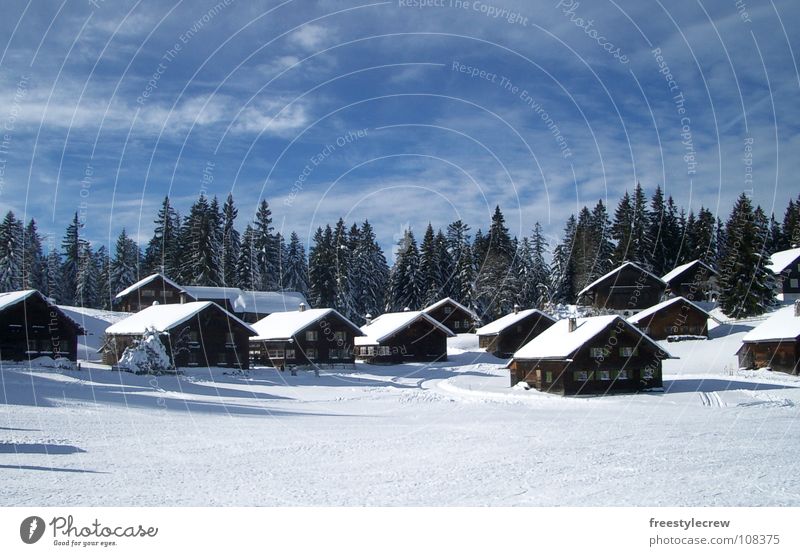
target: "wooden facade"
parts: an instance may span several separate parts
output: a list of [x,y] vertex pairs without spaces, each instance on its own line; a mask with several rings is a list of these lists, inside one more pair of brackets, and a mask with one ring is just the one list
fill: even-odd
[[114,301],[115,310],[133,313],[138,312],[156,303],[161,304],[173,304],[185,302],[184,293],[181,287],[160,274],[155,274],[140,281],[117,295]]
[[613,271],[600,278],[585,288],[578,294],[579,300],[597,309],[614,311],[624,314],[631,314],[659,303],[665,291],[666,285],[661,279],[631,262],[627,262]]
[[23,361],[42,356],[49,356],[53,358],[65,358],[73,361],[77,361],[77,352],[78,336],[86,334],[83,328],[36,290],[28,290],[23,292],[10,292],[0,295],[0,359],[7,361]]
[[521,359],[515,357],[509,364],[512,386],[523,381],[537,390],[564,395],[599,395],[617,393],[630,393],[662,387],[662,362],[668,355],[651,341],[645,340],[640,332],[622,319],[618,318],[568,356],[556,358]]
[[771,258],[773,262],[770,267],[777,277],[777,291],[779,298],[785,301],[791,301],[800,299],[800,248],[796,248],[773,254]]
[[742,344],[737,353],[740,368],[757,369],[769,367],[773,370],[797,375],[800,370],[800,336],[794,339],[746,342]]
[[710,316],[706,311],[684,298],[680,297],[661,302],[657,308],[650,308],[628,320],[651,338],[657,340],[663,340],[671,336],[687,335],[708,337],[708,320]]
[[496,356],[504,358],[509,357],[523,346],[552,325],[556,321],[544,313],[536,311],[514,322],[496,333],[478,335],[479,347]]
[[708,265],[699,260],[695,260],[679,267],[662,278],[666,283],[668,293],[676,297],[683,297],[691,301],[713,301],[716,297],[718,288],[717,281],[717,272]]
[[[162,342],[167,350],[175,367],[229,367],[239,369],[249,369],[249,338],[254,333],[252,329],[214,303],[204,303],[205,307],[186,320],[158,331],[162,333]],[[141,339],[144,329],[139,333],[106,333],[106,342],[103,348],[103,363],[113,365],[118,363],[125,349]]]
[[370,338],[366,327],[361,329],[368,335],[356,339],[356,358],[369,363],[384,364],[395,364],[407,362],[424,362],[443,361],[447,360],[447,338],[454,334],[438,323],[427,319],[420,315],[415,320],[382,338],[378,340]]
[[474,333],[477,320],[477,316],[467,308],[460,304],[450,298],[446,298],[422,310],[433,318],[444,325],[455,333]]
[[[279,338],[261,339],[253,336],[250,341],[250,349],[251,357],[254,362],[282,369],[293,366],[313,366],[320,365],[355,364],[354,338],[363,334],[359,328],[335,311],[330,311],[302,328],[287,338]],[[280,313],[275,313],[271,317],[280,317]]]

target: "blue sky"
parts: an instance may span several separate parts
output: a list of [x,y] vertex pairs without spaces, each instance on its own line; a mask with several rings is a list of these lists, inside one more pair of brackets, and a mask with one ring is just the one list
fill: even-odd
[[201,191],[222,197],[233,190],[243,226],[262,197],[270,201],[278,228],[297,231],[306,243],[313,230],[342,216],[350,222],[370,218],[387,249],[409,224],[420,234],[429,220],[441,227],[458,218],[485,229],[494,205],[501,204],[513,234],[526,236],[537,220],[555,237],[570,213],[603,197],[614,207],[620,195],[639,181],[650,191],[659,183],[679,204],[696,209],[702,204],[726,216],[735,197],[745,190],[761,205],[782,215],[789,197],[798,195],[800,106],[798,69],[800,8],[794,0],[712,1],[463,1],[454,0],[370,2],[346,1],[99,1],[32,2],[6,1],[0,28],[0,209],[36,217],[42,229],[60,236],[72,213],[79,210],[87,236],[97,245],[113,240],[122,228],[144,242],[151,236],[153,215],[167,193],[184,212]]

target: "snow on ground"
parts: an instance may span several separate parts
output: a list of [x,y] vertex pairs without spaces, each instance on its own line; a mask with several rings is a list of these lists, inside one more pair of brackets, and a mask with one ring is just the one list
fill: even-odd
[[129,313],[70,306],[58,306],[66,314],[86,330],[86,336],[78,336],[78,358],[89,361],[99,361],[101,358],[97,351],[102,346],[102,339],[106,329],[112,324],[130,316]]
[[80,372],[3,365],[0,375],[0,464],[5,505],[744,505],[799,505],[800,489],[794,476],[799,453],[800,382],[797,377],[766,371],[737,371],[734,354],[743,335],[758,322],[716,326],[710,340],[669,343],[670,352],[681,358],[665,362],[665,392],[597,398],[569,398],[509,388],[505,361],[479,351],[474,334],[451,338],[448,362],[389,366],[365,365],[292,375],[271,369],[256,369],[241,377],[219,369],[188,369],[185,376],[134,376],[87,363]]

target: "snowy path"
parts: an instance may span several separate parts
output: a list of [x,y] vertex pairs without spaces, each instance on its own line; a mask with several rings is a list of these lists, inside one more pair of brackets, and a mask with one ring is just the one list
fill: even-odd
[[358,364],[357,369],[295,376],[259,368],[246,377],[226,375],[219,369],[197,371],[186,377],[140,377],[95,368],[65,373],[4,366],[0,374],[0,464],[5,504],[14,505],[561,505],[798,505],[800,492],[793,474],[799,455],[800,382],[794,377],[767,372],[732,371],[731,348],[745,329],[709,340],[669,345],[682,359],[666,362],[665,392],[600,398],[567,398],[509,388],[504,362],[476,350],[473,337],[454,338],[449,361],[430,365],[371,366]]

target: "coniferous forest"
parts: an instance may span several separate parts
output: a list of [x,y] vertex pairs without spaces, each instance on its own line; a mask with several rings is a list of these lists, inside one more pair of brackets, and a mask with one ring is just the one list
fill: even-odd
[[567,218],[560,241],[550,246],[538,222],[527,237],[511,237],[500,207],[496,207],[487,229],[474,229],[459,219],[443,229],[407,230],[394,248],[395,263],[390,267],[369,221],[348,224],[343,220],[316,229],[308,251],[294,231],[287,238],[275,231],[269,202],[262,199],[253,220],[238,227],[238,212],[232,194],[224,202],[201,195],[183,217],[166,196],[154,220],[154,233],[147,245],[138,245],[123,228],[114,245],[94,247],[83,235],[77,212],[66,229],[59,248],[46,249],[34,218],[25,224],[9,211],[0,224],[0,292],[36,288],[60,304],[112,310],[114,294],[149,274],[159,271],[180,284],[237,287],[248,290],[302,292],[314,307],[333,307],[360,324],[364,315],[423,307],[447,295],[477,312],[486,322],[511,311],[516,303],[524,308],[574,303],[579,290],[625,261],[633,261],[660,277],[679,265],[699,258],[720,272],[720,306],[728,316],[739,318],[763,313],[774,301],[774,277],[766,267],[771,253],[800,245],[800,198],[790,199],[783,215],[768,214],[742,193],[725,219],[705,207],[687,213],[657,187],[650,197],[640,185],[625,193],[613,209],[600,201]]

